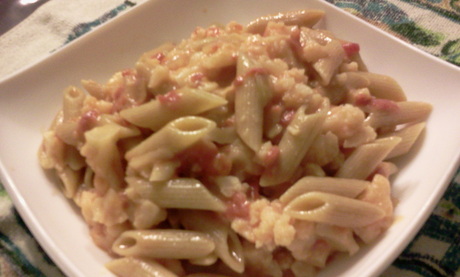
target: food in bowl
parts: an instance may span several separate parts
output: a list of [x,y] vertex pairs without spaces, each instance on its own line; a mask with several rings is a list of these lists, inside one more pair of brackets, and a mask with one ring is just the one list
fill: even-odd
[[359,44],[341,39],[328,31],[314,28],[325,14],[318,10],[300,10],[258,18],[246,26],[233,22],[221,26],[197,27],[191,35],[177,44],[167,43],[143,54],[134,67],[117,72],[104,85],[91,80],[82,80],[82,88],[71,86],[64,90],[63,107],[44,136],[38,157],[43,168],[53,170],[61,180],[63,194],[79,206],[94,243],[115,258],[105,266],[118,276],[312,276],[339,253],[355,254],[362,244],[371,243],[392,225],[394,204],[389,177],[398,170],[392,159],[407,153],[425,128],[425,121],[432,109],[431,104],[407,100],[403,90],[393,78],[368,71],[360,56]]

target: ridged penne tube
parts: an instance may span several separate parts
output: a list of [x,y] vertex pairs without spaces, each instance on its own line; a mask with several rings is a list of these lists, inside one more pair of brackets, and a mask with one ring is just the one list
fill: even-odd
[[84,88],[89,94],[90,95],[98,99],[104,99],[106,95],[105,96],[104,86],[92,80],[82,80],[81,83]]
[[401,102],[396,102],[397,108],[392,111],[376,111],[372,112],[366,120],[372,128],[389,127],[396,126],[396,125],[422,121],[426,119],[432,110],[432,105],[428,103],[423,102],[407,101]]
[[214,195],[198,180],[190,178],[177,178],[179,179],[174,179],[163,182],[146,182],[137,187],[140,194],[151,200],[160,207],[165,208],[187,209],[210,210],[223,212],[226,208],[224,202]]
[[[123,182],[123,168],[120,154],[117,145],[118,139],[139,135],[139,129],[132,129],[115,124],[108,124],[93,128],[89,131],[85,132],[85,142],[81,149],[81,153],[86,159],[87,164],[91,167],[97,177],[104,180],[104,184],[116,188],[120,187]],[[106,187],[99,187],[95,187],[101,192],[105,191]]]
[[214,241],[216,245],[215,254],[230,268],[236,272],[241,273],[244,271],[245,265],[242,246],[236,233],[231,229],[229,224],[227,224],[213,214],[208,212],[192,211],[187,211],[181,214],[181,223],[188,229],[199,231],[208,234]]
[[281,13],[264,16],[256,19],[250,22],[247,26],[247,32],[254,33],[263,34],[268,22],[272,21],[277,22],[282,22],[287,25],[296,25],[308,27],[313,27],[318,21],[322,19],[325,13],[321,10],[307,9],[309,10],[301,10]]
[[237,76],[242,77],[242,83],[236,87],[235,96],[235,121],[236,131],[242,141],[254,151],[258,151],[262,143],[263,127],[264,107],[268,101],[271,94],[266,76],[259,74],[248,56],[240,53],[238,57],[237,70]]
[[359,72],[363,75],[370,81],[368,88],[371,94],[377,98],[393,100],[398,102],[408,100],[403,90],[399,84],[390,76],[373,73],[367,72]]
[[278,162],[274,167],[267,170],[262,174],[260,181],[260,186],[271,186],[279,184],[290,179],[312,144],[320,132],[326,116],[326,112],[325,110],[312,114],[305,114],[306,106],[301,106],[294,115],[294,119],[291,121],[281,139],[279,145],[280,153]]
[[176,277],[179,276],[167,269],[156,261],[152,259],[146,259],[134,257],[124,257],[122,258],[115,259],[105,264],[106,268],[114,274],[119,277]]
[[194,259],[204,257],[213,252],[215,248],[215,243],[209,236],[201,232],[181,230],[171,229],[158,229],[156,230],[132,230],[123,232],[113,243],[112,250],[117,254],[123,256],[131,256],[149,258],[182,259]]
[[336,172],[335,177],[344,178],[360,179],[364,180],[374,171],[378,164],[384,160],[387,156],[401,141],[401,137],[389,137],[375,140],[374,142],[362,145],[356,148],[344,162],[340,169]]
[[416,124],[410,125],[403,128],[394,132],[387,134],[383,137],[387,137],[394,136],[399,137],[403,140],[388,154],[387,159],[390,159],[408,153],[421,133],[425,127],[426,123],[422,122]]
[[175,91],[175,95],[171,103],[163,103],[159,98],[168,96],[158,96],[157,99],[135,107],[123,110],[120,113],[122,118],[135,125],[157,131],[169,122],[180,117],[190,115],[196,115],[201,113],[226,104],[227,100],[217,95],[201,90],[189,88]]
[[166,148],[173,153],[176,153],[189,147],[205,136],[216,127],[216,123],[203,117],[191,116],[185,116],[187,117],[182,117],[170,122],[158,131],[152,134],[146,139],[126,153],[126,159],[130,160],[134,157],[147,154],[158,149]]
[[362,88],[367,87],[370,93],[377,98],[382,99],[386,99],[398,102],[408,100],[403,90],[399,84],[392,78],[388,76],[369,72],[361,72],[346,72],[342,73],[337,77],[341,85],[344,85],[350,88]]
[[78,121],[74,120],[67,120],[69,121],[65,121],[55,127],[56,136],[67,144],[73,146],[77,147],[80,142],[79,139],[80,139],[77,131],[79,125]]
[[81,110],[83,106],[83,103],[86,97],[85,93],[76,87],[72,86],[71,86],[64,90],[63,107],[63,120],[64,122],[77,117],[81,115]]
[[288,204],[285,208],[285,212],[292,217],[297,219],[330,224],[343,227],[348,227],[352,228],[365,226],[377,221],[385,216],[385,212],[377,206],[366,202],[332,194],[320,192],[309,192],[297,197]]
[[291,201],[298,196],[305,193],[315,191],[329,193],[351,198],[354,198],[362,192],[366,187],[370,185],[370,182],[368,181],[353,179],[344,178],[324,177],[320,177],[306,176],[299,180],[293,185],[285,192],[281,195],[279,199],[281,203],[287,203]]
[[322,57],[313,63],[313,67],[319,75],[321,79],[321,83],[324,85],[328,85],[342,62],[344,57],[345,57],[345,53],[341,44],[341,43],[335,40],[331,40],[329,43],[323,46],[324,50],[328,53],[326,57]]

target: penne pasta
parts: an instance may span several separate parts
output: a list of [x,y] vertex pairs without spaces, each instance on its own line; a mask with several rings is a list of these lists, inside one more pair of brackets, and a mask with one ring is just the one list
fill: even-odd
[[425,120],[431,112],[432,107],[429,103],[419,102],[406,101],[404,102],[397,102],[395,110],[391,113],[384,110],[380,111],[375,111],[371,113],[367,120],[370,126],[376,129],[383,127],[393,127],[402,124],[420,122]]
[[388,76],[369,72],[364,72],[345,72],[337,75],[337,79],[340,84],[350,89],[368,88],[370,93],[377,98],[390,100],[398,102],[405,101],[407,100],[406,96],[403,90],[399,84],[392,78]]
[[152,259],[146,259],[134,257],[124,257],[113,260],[106,264],[106,268],[116,275],[120,277],[178,277],[178,276],[154,260]]
[[425,122],[421,122],[412,125],[406,126],[400,130],[396,131],[386,134],[381,137],[388,137],[395,136],[401,138],[401,142],[388,154],[387,159],[389,159],[403,155],[409,152],[412,147],[424,129],[426,124]]
[[250,57],[244,54],[240,54],[239,56],[237,68],[237,75],[242,78],[242,84],[238,85],[235,92],[235,123],[236,131],[242,141],[248,145],[255,153],[259,149],[262,143],[264,106],[269,101],[270,89],[268,85],[266,77],[259,73],[250,58]]
[[345,161],[335,175],[335,177],[342,178],[365,179],[376,169],[377,165],[387,158],[388,154],[401,142],[401,138],[397,137],[389,137],[376,140],[371,143],[365,144],[355,149]]
[[323,112],[307,115],[305,112],[306,107],[303,106],[298,109],[293,119],[287,128],[279,144],[280,152],[279,160],[276,166],[265,171],[262,175],[260,181],[260,186],[271,186],[279,184],[290,179],[303,158],[321,130],[322,125],[327,115]]
[[236,272],[241,273],[244,271],[244,255],[242,246],[237,235],[230,227],[230,226],[220,219],[213,215],[206,212],[187,211],[181,215],[181,222],[187,229],[199,231],[208,234],[214,241],[216,246],[215,253],[227,266]]
[[326,49],[322,50],[328,53],[328,55],[320,58],[315,62],[313,63],[313,67],[319,75],[321,79],[322,84],[326,85],[329,84],[332,78],[337,71],[345,54],[341,43],[335,40],[331,40],[323,47]]
[[64,92],[63,109],[63,118],[64,122],[67,121],[74,119],[81,115],[84,102],[86,96],[85,95],[81,90],[73,86],[69,86]]
[[124,256],[132,256],[148,258],[183,259],[194,259],[204,257],[210,254],[215,248],[215,244],[209,236],[200,232],[177,230],[141,230],[137,231],[127,231],[121,234],[113,244],[112,249],[115,253]]
[[210,192],[200,181],[190,178],[179,178],[161,182],[151,182],[140,179],[135,180],[131,179],[128,182],[137,193],[145,198],[150,200],[160,207],[165,208],[190,209],[220,211],[224,211],[226,207],[222,200],[221,200]]
[[330,224],[342,227],[347,227],[351,228],[362,227],[373,223],[384,217],[385,213],[382,209],[375,205],[362,201],[332,194],[320,192],[309,192],[299,196],[290,202],[285,208],[286,213],[297,219]]
[[93,129],[85,133],[85,143],[81,149],[81,153],[86,159],[87,164],[92,168],[96,177],[101,181],[94,184],[99,191],[104,192],[111,186],[120,189],[124,181],[123,178],[123,167],[120,153],[116,145],[119,139],[138,135],[139,131],[136,129],[131,129],[113,124],[107,124]]
[[215,122],[209,120],[201,117],[193,116],[186,116],[174,120],[169,123],[160,130],[154,133],[149,137],[126,153],[126,158],[129,162],[133,157],[145,155],[154,151],[165,147],[173,153],[177,153],[182,150],[187,148],[210,133],[216,126]]
[[301,10],[297,11],[282,13],[275,14],[261,17],[255,20],[250,22],[247,27],[248,32],[262,34],[264,31],[268,22],[282,22],[287,25],[296,25],[301,26],[312,27],[322,19],[324,15],[324,11],[318,10]]
[[184,116],[196,115],[220,106],[226,105],[227,101],[223,98],[219,96],[202,90],[194,89],[184,89],[170,92],[165,95],[159,95],[157,98],[139,106],[123,110],[120,113],[121,117],[131,123],[141,127],[148,128],[154,131],[158,131],[169,122]]
[[353,198],[357,197],[366,187],[370,185],[370,182],[361,180],[353,179],[340,178],[328,177],[314,177],[306,176],[299,180],[294,184],[285,192],[280,196],[279,200],[283,203],[288,203],[298,196],[305,193],[318,191],[319,192],[329,193],[346,197]]

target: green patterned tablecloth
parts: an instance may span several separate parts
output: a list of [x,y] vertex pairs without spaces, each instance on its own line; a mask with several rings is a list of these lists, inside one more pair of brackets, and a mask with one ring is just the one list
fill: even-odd
[[[369,22],[374,25],[439,58],[447,61],[460,67],[460,0],[344,0],[340,1],[328,0],[327,1]],[[426,223],[411,243],[381,276],[388,277],[398,276],[403,277],[430,276],[434,277],[453,276],[460,276],[460,169],[451,182],[445,194]],[[63,275],[39,246],[15,210],[6,192],[0,183],[0,276],[47,276],[58,277]],[[91,20],[76,24],[67,35],[64,41],[69,41],[85,33],[93,28],[135,5],[135,1],[124,1],[120,0],[116,5],[110,6],[101,14]],[[2,40],[0,36],[0,49]]]

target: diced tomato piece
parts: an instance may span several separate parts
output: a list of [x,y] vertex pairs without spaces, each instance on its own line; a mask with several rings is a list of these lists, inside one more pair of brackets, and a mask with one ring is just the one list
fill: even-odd
[[357,94],[354,99],[356,105],[359,106],[366,106],[370,104],[371,104],[372,100],[372,96],[368,94]]
[[175,107],[180,100],[181,99],[181,95],[176,92],[178,91],[172,90],[163,95],[158,95],[157,98],[160,103],[168,107],[173,108]]
[[94,127],[96,125],[99,115],[99,113],[98,112],[94,110],[91,110],[81,115],[78,125],[77,132],[79,132],[81,134],[82,134]]
[[201,72],[194,72],[196,73],[192,73],[189,77],[191,82],[196,86],[198,86],[203,78],[204,78],[204,74]]
[[343,42],[342,46],[347,56],[350,57],[356,54],[360,51],[360,47],[358,43],[348,42],[344,43]]
[[295,110],[286,110],[282,115],[281,121],[281,125],[286,126],[291,122],[294,117],[295,113]]
[[280,155],[280,151],[279,147],[275,145],[275,146],[270,147],[270,148],[267,152],[264,158],[264,165],[268,167],[274,165],[278,160]]
[[246,195],[242,192],[237,192],[233,194],[233,195],[230,199],[227,204],[227,209],[225,213],[225,216],[230,219],[239,218],[248,219],[250,214],[250,203],[247,199]]
[[164,59],[165,59],[165,55],[161,52],[157,53],[151,56],[151,58],[156,59],[161,63],[159,64],[163,63]]
[[215,176],[226,175],[230,172],[232,164],[228,157],[225,154],[219,153],[217,146],[213,143],[208,141],[201,141],[178,154],[177,159],[182,163],[178,169],[178,174],[185,176],[192,176],[196,177],[201,176]]
[[371,103],[371,107],[375,109],[380,111],[391,112],[397,111],[399,109],[398,105],[394,101],[386,99],[382,99],[374,98]]

